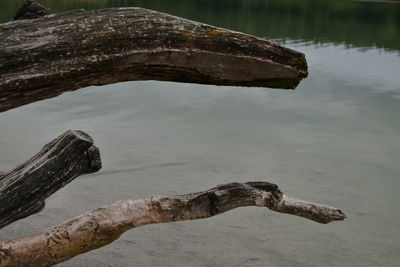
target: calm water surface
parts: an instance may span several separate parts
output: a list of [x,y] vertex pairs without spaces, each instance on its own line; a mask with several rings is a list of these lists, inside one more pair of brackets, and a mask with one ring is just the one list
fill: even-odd
[[[80,177],[48,199],[45,211],[15,223],[0,231],[0,239],[5,240],[37,232],[94,208],[122,199],[136,199],[157,194],[178,194],[207,189],[218,184],[236,181],[264,180],[276,183],[290,195],[342,208],[349,217],[346,221],[324,225],[259,208],[240,208],[216,217],[200,221],[146,226],[127,232],[113,244],[80,256],[59,266],[378,266],[398,266],[400,262],[400,165],[400,56],[400,4],[322,0],[286,1],[199,0],[195,1],[114,1],[98,0],[42,1],[56,11],[78,8],[99,8],[115,6],[142,6],[275,40],[305,53],[309,64],[310,74],[295,91],[260,88],[220,87],[155,81],[122,83],[109,86],[87,88],[0,114],[0,170],[7,170],[30,157],[46,143],[68,129],[80,129],[89,133],[101,150],[104,167],[98,174]],[[0,5],[0,18],[3,22],[11,17],[19,1],[1,0]]]

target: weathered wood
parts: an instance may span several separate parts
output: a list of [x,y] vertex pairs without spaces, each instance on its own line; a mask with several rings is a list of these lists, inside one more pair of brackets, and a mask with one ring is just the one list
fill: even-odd
[[122,233],[132,228],[148,224],[172,222],[207,218],[241,206],[255,206],[266,207],[272,210],[300,216],[322,223],[327,223],[346,218],[345,214],[339,209],[289,198],[282,193],[275,184],[264,182],[250,182],[248,183],[233,183],[219,186],[203,192],[174,196],[156,196],[148,199],[120,201],[105,207],[97,209],[75,218],[63,224],[54,227],[32,236],[0,243],[0,265],[9,266],[50,266],[91,250],[95,249],[110,243],[119,238]]
[[34,19],[42,17],[48,14],[49,14],[49,9],[44,6],[35,0],[25,0],[21,6],[17,11],[15,17],[14,15],[13,20],[17,20]]
[[98,171],[101,167],[101,162],[98,148],[94,146],[91,138],[85,133],[81,131],[67,131],[59,137],[43,147],[41,151],[34,156],[29,160],[7,173],[0,174],[0,228],[1,228],[17,220],[38,212],[44,207],[46,198],[64,186],[78,176],[81,175]]
[[295,88],[301,80],[307,76],[307,65],[304,54],[283,47],[271,42],[248,35],[141,8],[116,8],[91,11],[76,10],[31,20],[17,20],[0,25],[0,112],[36,101],[56,96],[66,91],[74,90],[92,85],[104,85],[123,81],[146,80],[157,80],[222,85],[269,87],[282,88]]

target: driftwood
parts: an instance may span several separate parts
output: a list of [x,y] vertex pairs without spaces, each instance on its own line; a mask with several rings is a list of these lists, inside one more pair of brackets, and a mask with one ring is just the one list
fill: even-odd
[[0,228],[1,228],[17,220],[38,212],[44,207],[46,198],[64,186],[71,181],[77,176],[98,171],[101,167],[101,162],[98,148],[93,145],[93,141],[88,135],[81,131],[68,131],[42,148],[43,149],[29,160],[7,173],[0,173]]
[[[227,85],[293,88],[307,75],[307,65],[303,54],[255,37],[140,8],[125,8],[91,11],[77,10],[55,15],[47,15],[48,9],[33,0],[26,0],[15,16],[14,21],[0,25],[0,112],[43,99],[56,96],[66,91],[74,90],[91,85],[101,85],[130,80],[162,80]],[[177,196],[157,196],[146,199],[121,201],[86,213],[67,222],[34,235],[0,243],[0,266],[50,266],[113,242],[124,232],[132,228],[148,224],[172,222],[207,218],[243,206],[255,206],[266,207],[274,211],[300,216],[321,223],[328,223],[346,218],[345,214],[338,209],[287,197],[273,184],[266,182],[251,182],[220,185],[207,191]],[[79,175],[95,172],[101,168],[100,154],[88,135],[80,131],[69,131],[47,145],[33,158],[9,172],[0,174],[0,228],[19,219],[40,211],[46,198]]]
[[203,192],[174,196],[156,196],[148,199],[120,201],[110,205],[86,213],[67,222],[44,231],[38,234],[23,238],[0,243],[0,266],[49,266],[62,262],[80,254],[108,244],[119,238],[121,234],[129,229],[148,224],[172,222],[207,218],[243,206],[253,206],[266,207],[274,211],[296,215],[322,223],[327,223],[337,220],[342,220],[346,217],[342,211],[334,208],[290,198],[284,195],[275,184],[264,182],[251,182],[247,183],[233,183],[219,186]]
[[[58,14],[43,16],[47,12],[44,7],[37,6],[36,0],[28,0],[15,17],[16,21],[0,24],[0,112],[43,99],[54,97],[66,91],[74,90],[92,85],[104,85],[123,81],[144,80],[157,80],[222,85],[295,88],[301,80],[307,76],[307,65],[304,54],[280,46],[274,43],[248,35],[141,8],[119,8],[90,11],[76,10]],[[30,6],[38,12],[29,11]],[[33,17],[38,19],[25,20]]]
[[48,15],[50,10],[35,0],[26,0],[17,11],[14,17],[13,16],[13,20],[19,20],[34,19],[42,17],[46,15]]

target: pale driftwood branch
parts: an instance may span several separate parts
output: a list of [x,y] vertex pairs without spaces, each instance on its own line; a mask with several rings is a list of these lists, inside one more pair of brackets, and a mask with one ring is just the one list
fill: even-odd
[[98,171],[101,167],[101,162],[98,148],[94,146],[91,138],[85,133],[81,131],[67,131],[59,137],[43,147],[41,151],[34,156],[29,160],[7,173],[0,173],[0,228],[1,228],[17,220],[38,212],[44,207],[44,200],[49,196],[64,186],[78,176],[81,175]]
[[27,264],[34,266],[48,266],[65,261],[75,256],[100,247],[110,243],[117,239],[122,233],[132,228],[148,224],[172,222],[207,218],[241,206],[255,206],[266,207],[272,210],[300,216],[322,223],[327,223],[338,220],[343,220],[346,216],[341,210],[334,208],[304,201],[289,198],[282,194],[276,185],[265,182],[251,182],[247,183],[233,183],[219,186],[203,192],[174,196],[156,196],[148,199],[120,201],[105,207],[97,209],[75,218],[65,223],[44,231],[36,235],[0,243],[0,266],[23,266]]
[[304,54],[280,46],[274,43],[248,35],[141,8],[117,8],[91,11],[76,10],[29,20],[17,20],[0,25],[0,112],[33,102],[56,96],[66,91],[74,90],[92,85],[104,85],[123,81],[146,80],[157,80],[222,85],[251,86],[285,88],[295,88],[300,81],[307,76],[307,65]]

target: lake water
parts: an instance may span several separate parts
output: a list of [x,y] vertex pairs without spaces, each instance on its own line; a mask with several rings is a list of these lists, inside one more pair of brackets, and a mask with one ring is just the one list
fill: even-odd
[[[261,180],[275,182],[285,192],[295,197],[327,204],[343,209],[349,218],[345,221],[322,225],[304,219],[259,208],[240,208],[206,220],[145,226],[127,232],[117,241],[110,245],[75,258],[59,266],[385,266],[400,266],[400,57],[400,2],[364,2],[316,0],[247,1],[243,0],[159,0],[133,1],[79,0],[52,1],[42,1],[55,12],[75,8],[89,9],[116,6],[141,6],[271,39],[305,53],[309,66],[309,75],[295,91],[260,88],[223,87],[150,81],[122,83],[108,86],[86,88],[0,114],[0,170],[9,170],[38,151],[43,145],[68,129],[82,129],[93,137],[102,154],[103,168],[98,174],[80,177],[49,198],[44,211],[0,230],[0,239],[5,240],[37,232],[87,211],[123,199],[137,199],[157,194],[177,194],[199,191],[227,182]],[[12,16],[19,3],[14,0],[0,0],[0,18],[3,22]]]

